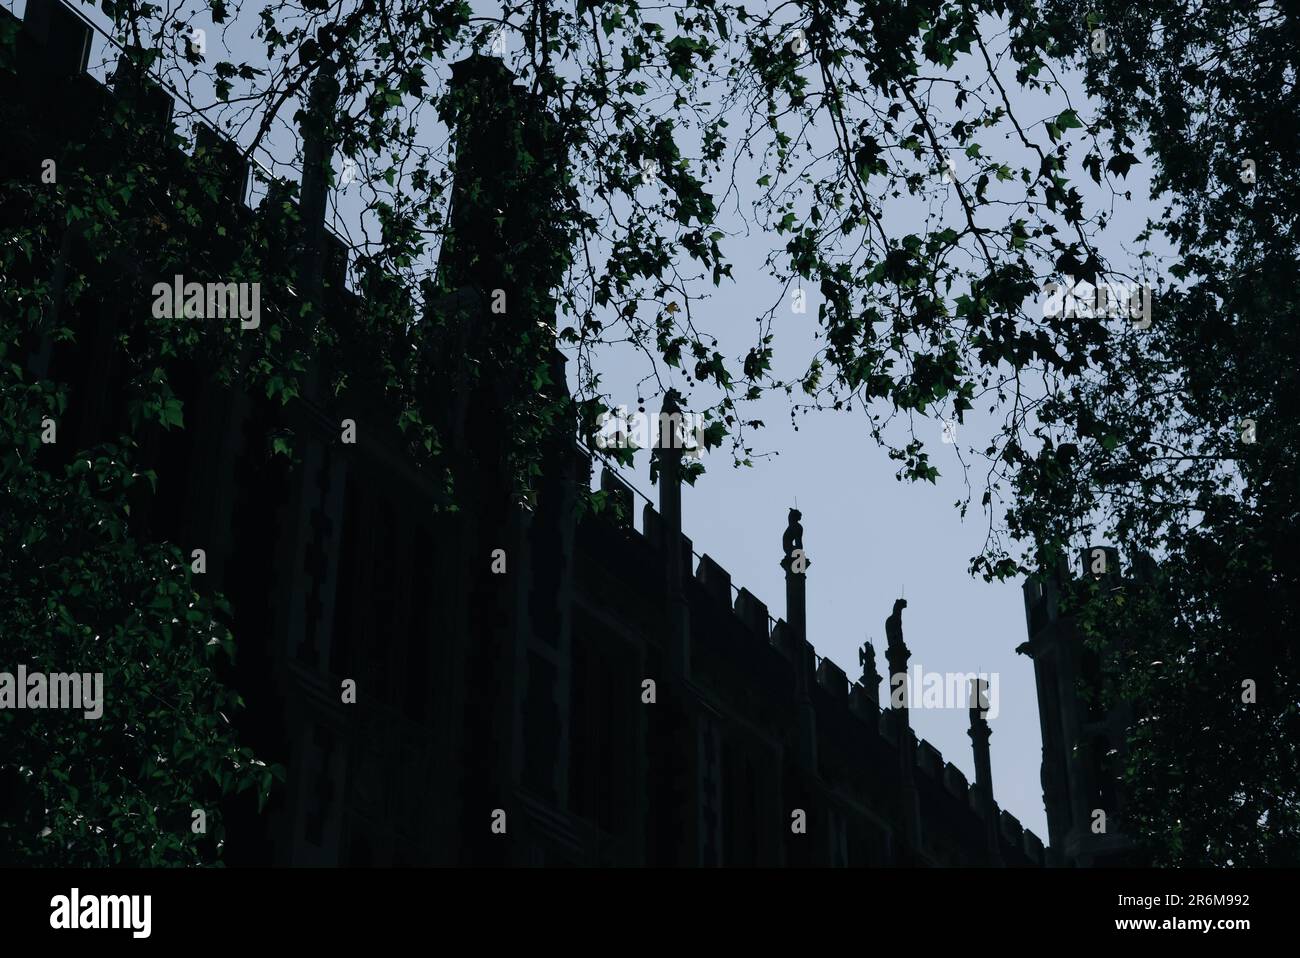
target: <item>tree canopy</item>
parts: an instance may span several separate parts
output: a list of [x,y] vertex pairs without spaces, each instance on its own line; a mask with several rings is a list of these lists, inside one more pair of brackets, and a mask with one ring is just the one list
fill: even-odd
[[[1294,281],[1296,266],[1296,12],[1285,4],[1155,3],[1140,8],[1071,0],[821,0],[751,6],[724,2],[436,4],[370,0],[259,4],[103,2],[125,69],[178,90],[178,129],[161,128],[127,95],[104,134],[114,161],[82,160],[73,139],[51,187],[31,169],[6,176],[2,355],[7,515],[39,502],[45,524],[16,521],[5,529],[4,566],[16,600],[5,631],[26,635],[35,658],[64,632],[119,628],[129,660],[186,647],[196,683],[158,696],[171,701],[222,695],[202,665],[210,621],[173,551],[122,534],[136,434],[82,456],[63,474],[41,467],[35,437],[43,410],[60,408],[63,384],[34,378],[20,358],[33,337],[73,338],[65,308],[83,295],[147,303],[141,271],[111,268],[124,249],[162,275],[208,260],[219,275],[262,282],[272,303],[260,334],[235,341],[218,329],[151,320],[144,304],[121,333],[135,427],[187,428],[171,383],[178,362],[202,358],[217,376],[284,404],[302,393],[316,356],[327,354],[332,389],[365,377],[388,392],[413,453],[456,495],[425,388],[435,374],[416,345],[451,321],[440,305],[465,282],[437,269],[438,253],[455,240],[450,195],[486,195],[503,184],[466,183],[453,127],[484,107],[449,83],[450,65],[473,53],[499,55],[547,128],[545,157],[523,136],[501,143],[507,173],[529,188],[545,237],[496,255],[516,292],[508,311],[532,319],[555,314],[555,332],[533,329],[492,342],[491,362],[528,364],[512,421],[518,488],[527,496],[541,446],[573,410],[549,396],[551,340],[573,357],[578,423],[589,439],[612,402],[602,389],[600,348],[616,342],[643,354],[650,392],[678,386],[741,465],[752,462],[753,403],[773,391],[798,406],[856,415],[908,480],[938,478],[916,421],[987,407],[997,423],[972,470],[991,534],[971,570],[990,578],[1051,574],[1061,554],[1108,537],[1152,575],[1111,592],[1084,581],[1073,600],[1092,641],[1116,651],[1111,692],[1143,703],[1126,770],[1138,833],[1160,863],[1294,862],[1297,853],[1296,668],[1291,644],[1297,589]],[[346,329],[321,317],[313,296],[277,297],[299,277],[287,231],[318,194],[349,245],[358,306]],[[736,281],[730,251],[741,236],[764,238],[776,298],[735,353],[700,305]],[[217,129],[257,164],[262,214],[213,245],[204,212],[229,202],[204,150],[180,153],[196,123]],[[1149,324],[1122,309],[1046,309],[1048,283],[1148,289]],[[796,376],[776,376],[777,318],[805,297],[817,348]],[[1106,254],[1116,204],[1156,202],[1167,208],[1128,242],[1146,251],[1130,259]],[[227,785],[248,771],[210,727],[180,727],[210,749],[189,765]],[[140,615],[145,592],[185,605],[189,630],[153,632]],[[46,530],[95,508],[107,516],[100,540],[58,540]],[[104,265],[93,277],[54,271],[71,233]],[[78,785],[56,829],[59,843],[95,816]],[[77,607],[110,570],[132,585],[111,590],[111,608]],[[1134,200],[1125,178],[1139,165],[1152,170],[1152,198]],[[5,129],[29,127],[33,105],[5,100]],[[0,35],[0,68],[13,71],[15,34]],[[537,179],[550,156],[563,157],[563,174]]]

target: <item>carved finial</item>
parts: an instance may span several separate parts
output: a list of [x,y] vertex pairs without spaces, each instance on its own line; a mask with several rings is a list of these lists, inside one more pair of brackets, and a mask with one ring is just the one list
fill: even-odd
[[791,556],[794,549],[802,547],[802,536],[801,513],[795,508],[791,508],[788,513],[788,523],[783,538],[783,549],[786,556]]
[[685,452],[682,441],[680,395],[675,388],[669,387],[664,393],[657,425],[657,433],[652,430],[650,479],[652,483],[656,483],[661,469],[666,469],[673,478],[673,484],[680,484],[678,465],[682,456]]
[[901,598],[895,601],[892,614],[886,619],[886,630],[888,646],[891,650],[903,647],[903,639],[901,617],[902,610],[906,608],[908,604],[906,599]]
[[971,680],[970,701],[970,719],[972,728],[986,723],[986,715],[989,709],[988,694],[988,682],[982,678],[978,677]]
[[861,682],[865,685],[869,682],[878,683],[880,679],[876,666],[875,650],[872,644],[868,639],[857,652],[862,672]]
[[792,571],[801,575],[811,564],[805,553],[802,539],[803,529],[801,523],[802,513],[796,508],[790,508],[788,515],[788,524],[783,536],[783,551],[784,555],[781,565],[787,572]]

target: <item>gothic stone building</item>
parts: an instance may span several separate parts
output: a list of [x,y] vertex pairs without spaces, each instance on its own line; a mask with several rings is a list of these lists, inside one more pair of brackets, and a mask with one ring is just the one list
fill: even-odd
[[[1097,654],[1086,647],[1072,618],[1061,611],[1062,583],[1071,573],[1064,563],[1055,577],[1041,583],[1030,580],[1023,585],[1029,639],[1016,649],[1034,660],[1043,754],[1041,774],[1050,840],[1049,864],[1085,867],[1143,865],[1144,861],[1122,828],[1125,798],[1118,774],[1126,753],[1126,729],[1134,722],[1132,705],[1104,706],[1097,696],[1086,702],[1076,691],[1081,687],[1094,687],[1100,680]],[[1085,550],[1080,562],[1085,575],[1093,568],[1103,569],[1103,582],[1113,586],[1121,582],[1118,550],[1108,547]]]
[[[194,371],[181,380],[188,429],[145,434],[141,453],[160,474],[157,496],[134,518],[154,537],[207,548],[209,586],[230,598],[240,653],[233,681],[249,704],[240,735],[288,775],[262,814],[241,805],[228,809],[226,860],[235,865],[794,865],[893,866],[1094,864],[1107,850],[1088,836],[1085,819],[1101,785],[1071,757],[1074,746],[1112,728],[1076,713],[1068,624],[1058,621],[1050,594],[1029,588],[1027,606],[1043,719],[1044,777],[1052,850],[996,805],[991,786],[989,728],[976,709],[970,715],[975,784],[910,730],[907,709],[884,709],[875,651],[864,646],[858,681],[816,654],[805,631],[805,577],[797,512],[778,553],[787,581],[784,612],[779,618],[708,555],[698,556],[682,527],[680,452],[663,455],[657,505],[646,502],[635,522],[632,492],[609,467],[600,470],[599,487],[626,508],[594,514],[574,508],[597,463],[577,442],[564,437],[549,454],[532,508],[509,499],[489,421],[502,383],[489,377],[472,397],[448,395],[441,425],[477,494],[468,508],[446,511],[443,490],[407,460],[390,411],[363,391],[334,398],[311,392],[282,410]],[[2,95],[26,100],[42,122],[4,139],[4,170],[34,170],[69,137],[94,138],[120,89],[86,75],[91,29],[59,0],[29,0],[19,40],[19,68]],[[73,387],[60,432],[81,449],[120,429],[124,420],[114,330],[131,321],[121,303],[82,297],[70,318],[78,344],[33,343],[28,368]],[[495,163],[494,139],[534,114],[500,63],[478,56],[455,66],[453,82],[474,89],[479,118],[457,130],[459,165]],[[475,202],[505,210],[504,231],[533,228],[489,190],[487,196],[456,195],[452,223],[462,231],[440,265],[458,293],[432,305],[485,324],[483,292],[495,282],[491,250],[475,249]],[[356,300],[341,280],[348,249],[318,224],[323,206],[304,172],[302,218],[321,235],[316,280],[338,317]],[[203,130],[199,139],[228,159],[237,222],[263,214],[243,204],[249,173],[230,144]],[[907,670],[901,601],[887,620],[889,673]],[[297,435],[297,465],[267,454],[267,436],[286,425]],[[457,356],[477,347],[468,327],[462,340],[441,346],[453,380]],[[340,443],[339,422],[359,423],[355,444]],[[164,121],[173,105],[161,88],[150,90]],[[343,702],[344,682],[355,682],[355,702]]]

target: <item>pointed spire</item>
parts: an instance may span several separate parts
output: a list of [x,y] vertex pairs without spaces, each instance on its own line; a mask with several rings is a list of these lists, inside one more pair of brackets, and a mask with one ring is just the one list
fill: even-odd
[[[682,413],[679,394],[673,387],[665,391],[659,416],[657,437],[652,444],[652,482],[662,476],[672,483],[680,485],[680,463],[685,453],[683,443]],[[661,487],[661,510],[663,506],[664,491]]]
[[798,754],[800,762],[808,769],[816,769],[816,721],[811,699],[811,687],[814,681],[813,649],[807,641],[806,628],[806,570],[810,565],[803,547],[803,530],[800,511],[792,507],[788,513],[787,527],[782,537],[783,557],[780,564],[785,573],[786,591],[786,623],[793,636],[798,724]]
[[[890,671],[890,709],[887,714],[897,736],[900,767],[899,787],[904,823],[904,840],[901,852],[903,864],[914,865],[921,861],[921,833],[919,796],[915,782],[915,739],[910,727],[910,720],[907,703],[907,665],[910,653],[903,639],[901,615],[908,603],[904,598],[898,598],[885,624],[887,639],[886,656]],[[901,705],[896,706],[895,689],[901,690]]]
[[791,508],[788,513],[788,522],[782,538],[783,557],[780,564],[785,572],[787,600],[786,621],[800,639],[806,639],[806,570],[812,565],[804,550],[801,514],[797,509]]
[[987,851],[992,865],[1002,864],[991,776],[991,762],[989,740],[992,734],[986,716],[989,709],[988,684],[983,678],[971,679],[970,702],[970,727],[968,734],[972,741],[976,774],[975,795],[979,810],[985,822]]
[[[666,592],[669,598],[669,662],[676,673],[689,675],[690,661],[690,640],[689,609],[685,593],[684,578],[689,575],[689,555],[683,558],[681,463],[683,453],[673,435],[666,445],[661,432],[660,441],[652,452],[657,475],[664,548]],[[664,393],[661,422],[676,422],[672,417],[680,415],[679,396],[671,387]]]
[[886,656],[891,673],[891,679],[900,674],[905,677],[910,653],[904,641],[901,616],[908,604],[906,599],[901,598],[895,601],[891,615],[886,620],[885,626],[887,638]]

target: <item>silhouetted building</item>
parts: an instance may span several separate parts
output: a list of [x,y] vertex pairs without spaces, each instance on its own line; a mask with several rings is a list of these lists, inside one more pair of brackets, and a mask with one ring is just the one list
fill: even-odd
[[[599,487],[624,507],[594,514],[574,508],[592,479],[593,456],[567,434],[547,445],[531,505],[511,496],[502,418],[522,401],[517,374],[503,361],[475,378],[468,367],[505,354],[501,339],[537,329],[554,275],[511,277],[501,258],[549,242],[547,216],[523,216],[520,196],[457,193],[440,269],[447,293],[430,302],[419,346],[446,371],[430,388],[463,508],[448,512],[444,489],[412,464],[392,410],[361,380],[338,398],[315,386],[285,408],[211,380],[197,364],[173,380],[185,405],[186,430],[145,432],[140,456],[159,473],[158,493],[132,516],[149,535],[207,551],[208,587],[230,597],[240,654],[233,680],[249,704],[240,731],[263,759],[284,764],[289,776],[261,816],[236,801],[228,813],[227,860],[234,864],[373,865],[455,864],[774,865],[1042,865],[1043,844],[993,801],[988,724],[971,708],[976,786],[910,729],[907,707],[882,709],[875,651],[864,645],[859,682],[816,653],[806,633],[805,588],[809,568],[798,512],[792,511],[779,555],[788,588],[781,619],[707,554],[697,558],[681,524],[681,449],[659,450],[659,504],[644,503],[636,526],[633,490],[603,467]],[[5,142],[5,164],[34,169],[68,135],[93,139],[115,93],[84,74],[89,31],[57,1],[29,0],[17,89],[51,125]],[[456,65],[452,78],[477,106],[457,128],[458,177],[487,173],[486,182],[542,183],[561,170],[541,114],[498,62],[477,57]],[[113,334],[139,305],[94,297],[92,290],[76,307],[77,344],[33,343],[31,369],[72,384],[72,401],[60,428],[68,449],[80,449],[123,428],[122,359]],[[347,249],[317,224],[318,244],[305,243],[299,296],[320,298],[343,323],[357,297],[343,285]],[[491,146],[502,136],[519,136],[550,169],[498,169],[510,155]],[[231,194],[241,194],[249,177],[236,152],[209,130],[203,143],[229,165]],[[900,601],[886,624],[890,672],[907,669]],[[224,208],[233,230],[272,213],[239,203]],[[301,209],[321,211],[322,178],[304,176]],[[489,304],[498,287],[531,307],[496,316]],[[293,430],[296,465],[272,453],[269,437]],[[1053,817],[1053,840],[1075,841],[1077,819]],[[1048,790],[1049,812],[1073,785],[1064,771]],[[1045,753],[1057,762],[1063,737],[1044,721]],[[154,275],[128,256],[113,268],[138,270],[145,289]],[[1038,689],[1056,702],[1043,653]],[[550,344],[555,383],[564,384],[563,360]],[[308,143],[304,155],[327,158],[329,144]],[[355,444],[340,440],[343,420],[355,425]],[[1044,649],[1055,640],[1034,626],[1030,632]],[[78,239],[67,255],[85,257]]]
[[[1133,844],[1123,830],[1124,796],[1120,783],[1126,748],[1126,732],[1133,720],[1131,707],[1125,704],[1107,706],[1101,692],[1102,671],[1098,653],[1086,645],[1073,617],[1061,613],[1062,586],[1071,578],[1068,563],[1062,562],[1057,574],[1043,582],[1029,581],[1023,586],[1029,639],[1016,649],[1034,660],[1043,752],[1041,776],[1049,833],[1049,864],[1072,866],[1108,866],[1141,864]],[[1084,574],[1093,575],[1112,587],[1120,582],[1120,557],[1113,547],[1086,549],[1081,557]],[[1089,689],[1095,694],[1085,697],[1080,690]]]

